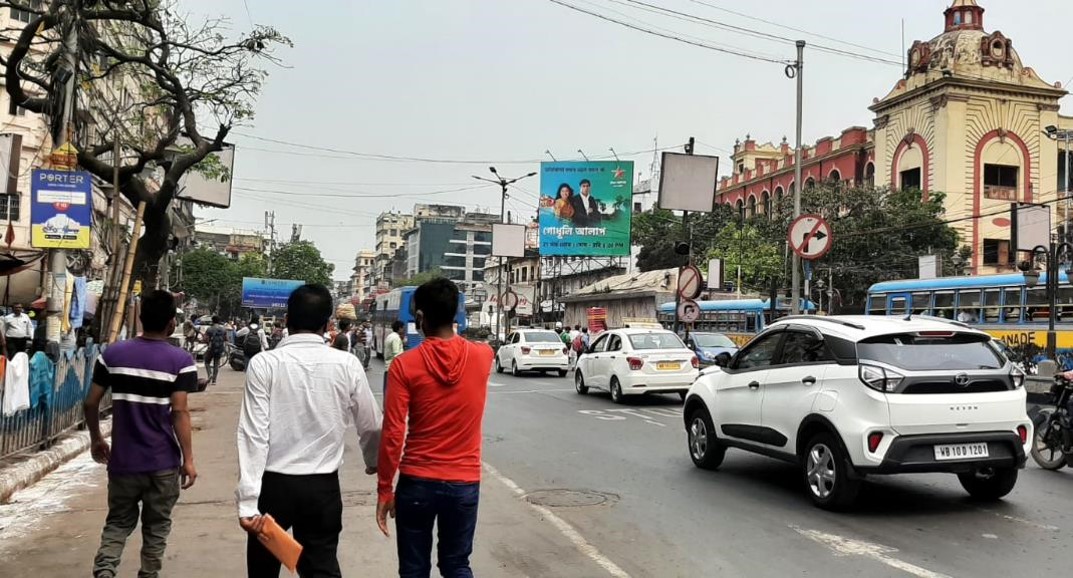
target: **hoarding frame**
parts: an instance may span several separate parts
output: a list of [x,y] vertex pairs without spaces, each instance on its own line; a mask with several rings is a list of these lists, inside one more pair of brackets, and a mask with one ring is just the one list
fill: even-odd
[[[715,156],[696,155],[663,151],[661,159],[657,206],[661,209],[708,213],[714,211],[717,202],[716,197],[718,182],[719,157]],[[705,195],[696,193],[706,191]]]
[[[633,209],[633,161],[561,161],[541,163],[540,195],[538,209],[539,237],[539,251],[542,256],[625,257],[630,256]],[[588,192],[587,198],[582,192]]]

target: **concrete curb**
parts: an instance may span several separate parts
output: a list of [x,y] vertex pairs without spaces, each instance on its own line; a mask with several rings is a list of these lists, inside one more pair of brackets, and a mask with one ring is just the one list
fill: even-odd
[[[0,470],[0,503],[6,503],[15,492],[30,486],[66,462],[72,459],[90,447],[90,436],[88,431],[76,431],[49,448],[45,450],[34,454],[26,460]],[[109,437],[111,428],[111,419],[100,422],[102,436]]]

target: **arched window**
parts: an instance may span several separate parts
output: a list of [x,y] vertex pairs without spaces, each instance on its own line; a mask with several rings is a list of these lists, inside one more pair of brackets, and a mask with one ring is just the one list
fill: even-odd
[[756,215],[757,207],[757,201],[756,196],[752,195],[748,197],[747,216],[752,217]]
[[842,178],[840,172],[836,169],[831,171],[827,179],[832,182],[837,184],[841,182]]
[[869,187],[874,187],[875,183],[875,168],[874,163],[870,162],[866,164],[864,178],[865,184]]
[[772,214],[772,210],[771,197],[769,191],[763,191],[761,196],[761,200],[762,210],[763,214],[770,216]]
[[740,219],[744,220],[745,216],[745,207],[744,203],[742,199],[737,199],[736,205],[737,211]]
[[811,177],[810,177],[808,178],[807,178],[804,186],[804,190],[806,190],[811,189],[815,187],[815,179]]
[[776,213],[781,211],[783,201],[784,193],[782,186],[778,186],[775,190],[774,201],[774,209]]

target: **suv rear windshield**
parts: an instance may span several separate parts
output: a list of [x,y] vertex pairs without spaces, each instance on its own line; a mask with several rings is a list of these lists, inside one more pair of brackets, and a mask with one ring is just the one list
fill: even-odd
[[859,342],[857,346],[859,359],[876,361],[907,370],[951,370],[996,369],[1001,368],[1005,363],[988,344],[990,338],[985,335],[939,332],[934,334],[897,334],[875,337]]
[[533,332],[524,332],[526,342],[531,343],[562,343],[561,338],[551,331],[535,331]]

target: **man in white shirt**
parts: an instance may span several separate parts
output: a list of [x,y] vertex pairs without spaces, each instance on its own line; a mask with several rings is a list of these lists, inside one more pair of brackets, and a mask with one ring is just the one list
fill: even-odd
[[34,330],[32,322],[28,315],[25,314],[22,304],[17,303],[13,305],[13,312],[3,317],[3,325],[4,335],[7,345],[8,354],[12,357],[19,352],[28,352],[28,345],[33,336]]
[[258,541],[268,513],[285,530],[293,528],[294,537],[304,547],[297,568],[300,576],[341,577],[337,556],[338,539],[342,528],[342,505],[338,473],[344,450],[344,436],[352,420],[356,426],[367,475],[375,473],[379,449],[382,417],[359,360],[349,353],[328,347],[322,338],[332,315],[332,295],[323,285],[303,285],[289,296],[286,324],[290,334],[273,349],[257,355],[250,361],[237,434],[240,478],[236,493],[240,525],[250,533],[247,544],[247,567],[249,577],[279,576],[280,562]]
[[255,331],[261,343],[261,350],[264,351],[269,349],[269,345],[266,333],[259,323],[259,317],[254,317],[248,325],[237,331],[236,336],[236,344],[242,349],[245,338],[251,331]]

